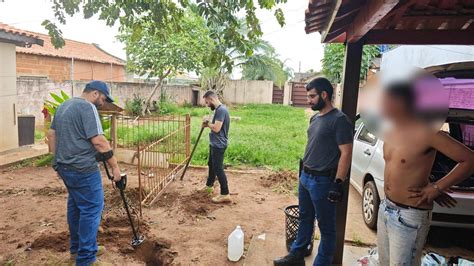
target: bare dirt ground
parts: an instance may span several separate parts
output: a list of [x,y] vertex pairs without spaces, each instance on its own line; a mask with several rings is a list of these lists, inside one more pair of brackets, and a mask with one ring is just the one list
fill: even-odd
[[[104,178],[105,206],[101,228],[98,238],[99,244],[103,244],[107,249],[107,253],[100,257],[100,261],[117,265],[165,265],[169,264],[184,265],[197,265],[226,264],[226,244],[227,236],[237,225],[241,225],[245,233],[245,242],[247,247],[253,235],[265,232],[284,233],[284,220],[283,207],[297,202],[291,191],[285,193],[275,193],[276,187],[267,182],[263,185],[268,172],[256,171],[250,174],[228,173],[229,183],[234,203],[225,205],[212,204],[208,195],[196,190],[204,185],[205,170],[189,169],[184,182],[174,181],[156,201],[154,205],[143,210],[144,217],[141,222],[140,232],[147,236],[147,242],[135,251],[129,245],[132,236],[118,192],[113,190],[109,182]],[[27,265],[57,265],[69,263],[68,242],[69,237],[66,220],[66,207],[67,191],[50,168],[25,167],[18,169],[0,171],[0,203],[2,215],[0,215],[0,264]],[[137,197],[136,181],[129,175],[130,182],[126,192],[130,201],[135,202]],[[134,211],[137,212],[137,205],[133,204]],[[216,194],[219,188],[216,184]]]
[[[155,202],[153,206],[143,209],[143,218],[140,224],[140,232],[147,236],[147,241],[137,250],[133,250],[129,244],[132,236],[118,192],[112,189],[110,183],[104,177],[105,203],[102,225],[98,238],[99,244],[103,244],[107,249],[107,253],[100,257],[100,261],[116,265],[233,265],[226,259],[227,237],[237,225],[241,225],[245,233],[245,243],[247,249],[252,236],[264,233],[284,234],[284,215],[283,210],[286,206],[298,203],[294,193],[295,176],[286,172],[277,174],[266,171],[228,172],[229,183],[233,204],[219,205],[211,203],[208,195],[197,190],[204,185],[206,174],[205,169],[189,169],[183,182],[174,181]],[[25,167],[11,170],[0,170],[0,264],[23,265],[61,265],[69,262],[68,243],[68,233],[66,219],[66,203],[67,193],[62,183],[57,179],[53,170],[49,168]],[[374,244],[376,233],[365,228],[359,212],[358,195],[351,189],[346,237],[356,243]],[[459,255],[471,258],[474,250],[468,236],[471,231],[459,231],[458,236],[453,235],[451,231],[444,230],[435,232],[434,237],[439,240],[439,236],[448,239],[464,238],[464,243],[455,243],[453,248],[449,241],[440,240],[449,245],[445,248],[427,248],[439,251],[446,255]],[[138,212],[137,203],[138,194],[136,177],[129,173],[129,184],[126,191],[134,213]],[[219,188],[216,182],[214,195],[218,193]],[[235,265],[243,265],[243,259]]]

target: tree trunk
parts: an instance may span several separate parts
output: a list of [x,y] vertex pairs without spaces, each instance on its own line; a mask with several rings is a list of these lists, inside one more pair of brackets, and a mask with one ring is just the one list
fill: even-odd
[[223,101],[223,92],[229,80],[226,74],[221,72],[216,76],[208,79],[207,85],[206,89],[209,90],[214,91],[218,96],[221,101]]
[[163,82],[164,79],[171,73],[172,69],[168,69],[163,75],[159,77],[159,79],[149,96],[145,102],[145,105],[143,110],[142,111],[142,115],[149,114],[151,114],[150,108],[151,106],[151,101],[157,90],[159,90],[161,97],[161,90]]
[[142,111],[142,116],[144,116],[147,114],[151,114],[150,108],[151,106],[151,101],[156,92],[157,91],[159,90],[161,95],[162,80],[164,80],[161,77],[154,87],[152,91],[146,100],[145,103],[144,107]]

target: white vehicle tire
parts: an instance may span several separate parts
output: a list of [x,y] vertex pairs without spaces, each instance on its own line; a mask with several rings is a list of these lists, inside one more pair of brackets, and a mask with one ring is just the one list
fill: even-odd
[[368,181],[364,186],[362,193],[362,213],[364,221],[367,226],[372,229],[376,229],[377,225],[377,220],[380,200],[376,186],[374,181]]

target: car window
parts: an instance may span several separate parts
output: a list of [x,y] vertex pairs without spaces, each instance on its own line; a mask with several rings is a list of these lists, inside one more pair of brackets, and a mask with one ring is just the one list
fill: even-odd
[[371,145],[375,145],[377,141],[377,140],[376,136],[372,133],[368,131],[368,129],[364,126],[363,126],[357,138],[359,140],[367,143]]

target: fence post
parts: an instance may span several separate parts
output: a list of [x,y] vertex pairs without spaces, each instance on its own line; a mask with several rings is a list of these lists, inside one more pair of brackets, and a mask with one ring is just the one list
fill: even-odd
[[[140,155],[140,141],[138,141],[137,145],[136,143],[137,162],[137,170],[139,186],[139,207],[140,217],[142,217],[142,203],[143,187],[141,175],[141,161],[142,159]],[[139,118],[138,120],[138,126],[136,127],[139,131],[140,122]]]
[[186,114],[185,131],[185,140],[186,158],[189,158],[190,154],[191,138],[191,121],[190,114]]
[[111,126],[110,130],[112,143],[112,149],[115,151],[117,148],[117,114],[112,114],[111,122]]

